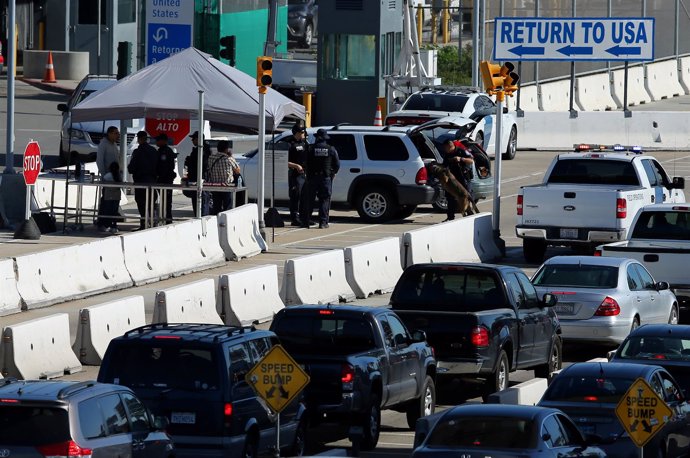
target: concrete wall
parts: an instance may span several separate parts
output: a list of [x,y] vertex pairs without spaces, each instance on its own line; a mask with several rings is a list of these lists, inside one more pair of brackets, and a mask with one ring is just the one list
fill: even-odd
[[[83,52],[52,51],[54,68],[56,78],[60,80],[80,80],[89,73],[89,52]],[[24,77],[29,78],[42,79],[45,74],[45,68],[47,63],[49,51],[27,50],[24,53]]]

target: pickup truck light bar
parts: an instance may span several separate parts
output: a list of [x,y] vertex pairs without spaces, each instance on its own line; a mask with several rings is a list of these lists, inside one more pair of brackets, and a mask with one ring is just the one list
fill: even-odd
[[577,152],[599,151],[604,152],[604,151],[625,152],[631,152],[639,154],[643,152],[642,147],[638,145],[631,146],[627,146],[619,144],[610,145],[594,144],[580,143],[582,144],[575,144],[573,149]]

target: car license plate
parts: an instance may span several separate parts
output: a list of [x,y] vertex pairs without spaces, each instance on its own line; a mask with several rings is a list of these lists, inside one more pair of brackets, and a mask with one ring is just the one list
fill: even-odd
[[574,313],[574,304],[569,304],[563,303],[565,304],[558,304],[554,306],[554,310],[559,314],[568,315],[573,315]]
[[562,229],[564,228],[560,229],[560,238],[567,239],[577,239],[578,237],[578,229]]
[[196,419],[195,417],[195,413],[183,412],[172,412],[171,417],[171,423],[180,424],[195,424]]

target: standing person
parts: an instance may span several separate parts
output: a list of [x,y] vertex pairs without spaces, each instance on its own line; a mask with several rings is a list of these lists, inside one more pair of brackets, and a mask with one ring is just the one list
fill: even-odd
[[[471,193],[472,165],[474,161],[472,154],[465,148],[451,139],[447,139],[443,144],[444,157],[443,165],[447,167],[449,171],[467,191],[472,199]],[[452,195],[446,192],[447,206],[447,217],[446,221],[454,220],[457,209],[458,203]]]
[[340,163],[338,154],[335,148],[331,146],[327,143],[330,138],[325,129],[319,129],[316,134],[315,139],[315,144],[310,146],[307,161],[307,186],[308,192],[307,201],[305,206],[306,210],[305,214],[301,215],[302,227],[308,228],[311,215],[313,210],[315,196],[319,198],[319,228],[324,229],[329,227],[329,214],[333,179],[340,169]]
[[[104,187],[102,193],[103,198],[102,205],[102,214],[106,227],[110,233],[115,234],[119,232],[117,225],[118,212],[121,195],[121,189],[113,187]],[[110,183],[122,183],[122,178],[120,168],[118,162],[112,162],[109,168],[109,172],[103,176],[102,181]]]
[[[131,173],[134,184],[151,184],[156,183],[158,170],[158,152],[153,146],[148,143],[148,134],[144,131],[138,131],[137,136],[138,147],[133,152],[128,168],[129,173]],[[140,225],[139,229],[145,229],[146,203],[147,190],[144,188],[135,188],[135,199],[140,216]],[[154,214],[157,203],[156,195],[153,196],[154,202],[151,212]]]
[[[168,138],[166,134],[161,134],[156,137],[156,142],[158,149],[158,160],[157,183],[172,185],[177,175],[175,171],[177,154],[173,149],[168,146]],[[165,219],[166,224],[171,224],[173,220],[172,215],[172,189],[165,190],[165,208],[161,210]]]
[[305,171],[309,146],[306,137],[306,129],[300,120],[292,128],[292,139],[288,154],[288,176],[291,225],[301,227],[300,213],[304,212],[302,207],[305,205],[306,191],[304,187],[306,180],[306,176]]
[[[196,184],[198,176],[197,170],[198,156],[198,138],[199,134],[197,130],[189,136],[194,146],[190,154],[185,160],[184,165],[187,172],[187,176],[186,181],[188,185]],[[203,149],[202,172],[202,179],[206,179],[207,171],[209,165],[208,160],[211,154],[211,150],[209,144],[204,141]],[[210,201],[210,195],[206,190],[202,194],[202,202],[201,215],[205,216],[209,214]],[[197,195],[196,191],[190,191],[185,194],[191,198],[194,217],[197,213]]]
[[[217,152],[211,154],[209,158],[208,180],[210,184],[221,186],[232,186],[234,183],[234,176],[240,173],[240,167],[234,158],[232,158],[229,148],[229,142],[222,140],[217,143]],[[210,214],[215,215],[228,209],[232,208],[232,197],[230,192],[211,192],[212,205]]]
[[[120,156],[118,143],[120,139],[120,134],[118,128],[114,126],[109,126],[106,131],[106,135],[99,143],[96,159],[99,175],[101,179],[110,171],[110,166],[114,161],[120,166]],[[99,232],[108,232],[109,221],[100,217],[102,213],[104,200],[101,195],[98,213],[99,217],[96,222]],[[85,172],[81,171],[82,175]]]

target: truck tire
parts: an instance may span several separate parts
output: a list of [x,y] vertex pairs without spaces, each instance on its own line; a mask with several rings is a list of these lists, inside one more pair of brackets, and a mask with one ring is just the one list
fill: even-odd
[[544,378],[550,381],[553,376],[553,372],[562,368],[562,343],[560,338],[556,338],[552,344],[550,351],[548,362],[535,368],[535,377],[540,378]]
[[525,238],[523,241],[523,253],[525,260],[529,263],[541,264],[543,261],[547,246],[544,240],[537,239],[533,239]]
[[359,215],[365,222],[372,223],[379,223],[391,220],[399,213],[399,207],[391,191],[385,187],[371,186],[367,186],[359,192],[356,199],[356,209]]
[[498,356],[496,371],[487,378],[486,382],[484,399],[486,400],[490,394],[505,390],[509,384],[509,376],[510,368],[507,356],[504,350],[501,350]]
[[433,380],[430,376],[426,376],[424,384],[419,398],[411,402],[406,412],[407,423],[410,429],[414,430],[418,419],[427,416],[431,415],[435,412],[436,400],[435,384]]
[[362,414],[363,416],[361,424],[363,431],[361,445],[361,450],[366,451],[374,449],[378,443],[380,431],[381,415],[380,401],[378,395],[372,395],[369,405],[366,411]]
[[288,456],[295,457],[300,457],[305,455],[307,440],[307,431],[306,422],[303,418],[299,423],[297,428],[295,432],[295,437],[293,443],[292,443],[288,452]]

